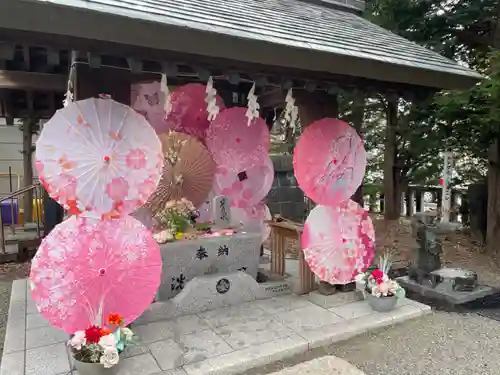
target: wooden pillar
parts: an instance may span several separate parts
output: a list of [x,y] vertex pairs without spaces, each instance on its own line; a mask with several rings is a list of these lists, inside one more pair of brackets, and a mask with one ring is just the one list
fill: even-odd
[[[360,92],[356,92],[353,103],[352,114],[352,124],[354,128],[364,142],[363,125],[365,109],[365,102],[366,98],[365,94]],[[359,204],[364,208],[363,193],[363,182],[357,189],[351,199]]]
[[[22,130],[23,140],[23,187],[30,187],[33,183],[33,167],[32,158],[33,150],[32,146],[33,140],[33,134],[37,125],[36,122],[34,106],[34,95],[32,91],[28,91],[26,94],[27,98],[28,118],[23,120]],[[23,196],[23,208],[24,212],[23,217],[23,223],[31,223],[33,219],[33,191],[29,189]]]
[[285,272],[285,260],[286,254],[285,243],[285,239],[280,228],[272,227],[271,234],[271,252],[270,271],[272,275],[284,276]]
[[109,94],[114,100],[130,106],[131,95],[130,91],[131,83],[131,77],[132,73],[128,70],[111,68],[92,68],[87,65],[81,64],[77,64],[75,78],[76,82],[74,96],[76,101],[92,97],[97,97],[101,94]]
[[315,121],[325,117],[332,117],[336,118],[338,116],[339,108],[338,99],[336,95],[330,95],[324,92],[315,92],[311,93],[303,91],[296,93],[296,104],[299,109],[299,115],[301,122],[303,128]]

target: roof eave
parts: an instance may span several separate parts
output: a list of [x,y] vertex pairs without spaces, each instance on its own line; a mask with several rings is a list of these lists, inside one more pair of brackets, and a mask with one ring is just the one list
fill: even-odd
[[48,3],[19,0],[3,0],[0,9],[0,27],[33,32],[45,33],[96,40],[177,52],[272,66],[358,77],[391,83],[399,83],[436,89],[468,89],[482,79],[479,75],[467,75],[427,70],[411,66],[397,65],[387,62],[363,59],[358,57],[341,55],[304,48],[295,48],[278,44],[231,36],[219,33],[145,21],[117,15]]

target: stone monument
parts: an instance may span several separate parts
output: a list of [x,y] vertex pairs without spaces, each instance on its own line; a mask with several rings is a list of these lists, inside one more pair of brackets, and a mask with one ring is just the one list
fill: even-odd
[[442,267],[441,259],[442,249],[441,236],[461,229],[458,223],[436,223],[427,214],[415,215],[412,225],[417,238],[417,245],[412,263],[409,268],[408,275],[397,279],[401,286],[410,291],[431,299],[440,300],[453,305],[458,305],[470,302],[493,294],[497,291],[489,286],[478,284],[478,273],[465,269]]
[[231,223],[230,210],[230,203],[228,198],[224,196],[217,196],[213,198],[213,202],[212,207],[213,211],[212,216],[214,221],[215,227],[220,228],[226,228],[230,227]]

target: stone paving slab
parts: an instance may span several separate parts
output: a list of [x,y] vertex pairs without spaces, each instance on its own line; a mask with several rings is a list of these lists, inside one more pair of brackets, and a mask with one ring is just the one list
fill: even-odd
[[[305,296],[288,295],[249,302],[239,305],[142,325],[134,324],[133,330],[137,334],[139,344],[128,349],[122,356],[122,365],[118,375],[233,375],[289,357],[303,353],[313,348],[344,340],[361,333],[423,315],[431,311],[428,306],[406,299],[400,302],[398,307],[389,313],[376,313],[354,292],[323,296],[315,292]],[[32,301],[26,280],[18,280],[13,283],[4,353],[0,367],[0,375],[79,375],[73,369],[72,362],[65,345],[68,336],[50,325],[37,311]]]
[[318,358],[306,362],[271,373],[268,375],[298,375],[296,374],[305,375],[366,375],[365,373],[341,358],[333,356],[326,356]]

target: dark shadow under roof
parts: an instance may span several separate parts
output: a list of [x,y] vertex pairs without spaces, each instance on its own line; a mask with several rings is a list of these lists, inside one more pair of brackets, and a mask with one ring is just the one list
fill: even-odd
[[[455,88],[468,87],[482,78],[479,74],[455,62],[392,33],[351,12],[334,9],[296,0],[15,0],[3,0],[0,6],[0,27],[73,36],[155,48],[236,60],[345,75],[437,88]],[[219,45],[211,46],[200,37],[211,34],[212,41],[217,36],[221,37]],[[184,32],[190,36],[180,44]],[[34,7],[42,11],[46,11],[46,15],[38,13]],[[17,19],[16,14],[24,16],[24,20]],[[178,33],[178,39],[171,35],[174,31]],[[21,13],[30,8],[30,13]],[[278,56],[269,56],[274,51]],[[199,40],[192,37],[199,34]]]

